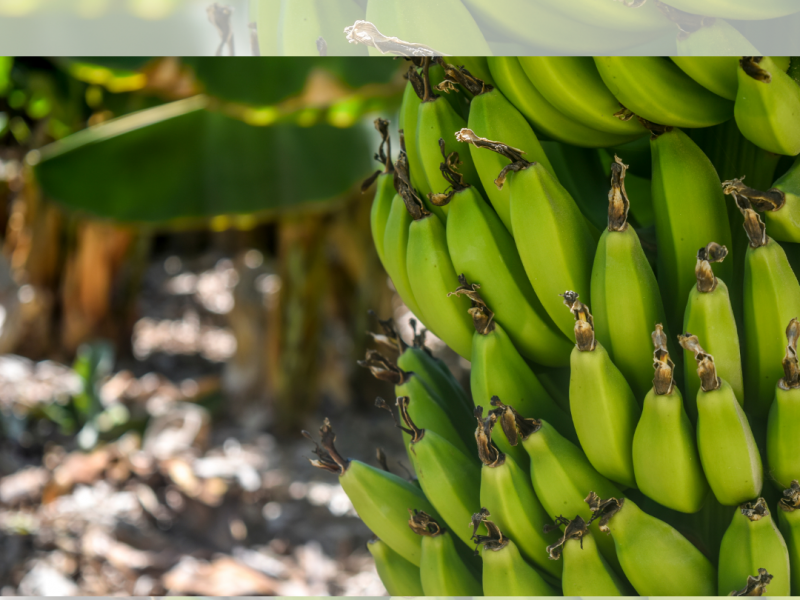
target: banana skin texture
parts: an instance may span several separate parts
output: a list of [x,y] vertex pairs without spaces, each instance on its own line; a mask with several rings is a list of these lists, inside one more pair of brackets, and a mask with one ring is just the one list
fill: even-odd
[[367,56],[365,46],[349,44],[343,32],[344,28],[364,18],[364,9],[354,0],[338,0],[334,3],[323,0],[282,0],[278,28],[278,48],[281,56],[320,56],[317,41],[320,37],[325,39],[330,56]]
[[628,381],[639,403],[652,388],[652,351],[651,332],[655,323],[665,323],[664,306],[656,277],[646,257],[637,233],[627,221],[630,204],[624,185],[627,167],[618,157],[611,166],[611,190],[609,194],[608,226],[599,241],[592,269],[591,295],[597,341],[605,348],[612,360]]
[[601,531],[610,533],[614,541],[619,561],[626,576],[638,594],[644,596],[710,596],[716,593],[717,571],[709,560],[702,553],[674,528],[660,520],[645,513],[629,499],[619,499],[613,498],[603,501],[593,492],[585,499],[593,511],[602,515],[598,522]]
[[408,278],[411,289],[422,313],[421,318],[431,331],[457,353],[468,360],[472,352],[473,327],[471,319],[468,314],[469,303],[465,298],[448,297],[448,293],[457,287],[458,279],[449,254],[445,227],[436,215],[430,214],[412,222],[410,226],[407,255]]
[[451,532],[443,527],[425,511],[408,510],[411,515],[408,525],[421,542],[421,560],[420,573],[422,588],[425,596],[482,596],[481,577],[463,559]]
[[[511,407],[493,399],[492,405],[498,407],[496,414],[506,436],[514,443],[520,439],[531,460],[530,474],[535,493],[549,515],[578,514],[588,522],[592,514],[584,499],[590,491],[600,489],[613,494],[620,494],[620,489],[596,471],[580,448],[562,436],[546,421],[524,418]],[[595,522],[592,526],[600,551],[612,567],[620,573],[613,542],[608,536],[600,534]]]
[[[693,333],[703,342],[707,352],[713,356],[719,376],[730,384],[739,403],[743,405],[745,398],[741,351],[738,330],[727,285],[720,279],[716,278],[711,266],[712,262],[720,263],[727,255],[727,249],[712,242],[698,252],[695,273],[697,282],[690,292],[683,321],[683,331]],[[686,394],[686,409],[693,423],[697,423],[697,411],[696,400],[701,385],[692,353],[684,350],[684,382]]]
[[742,582],[761,568],[765,568],[773,577],[769,586],[769,596],[790,596],[790,566],[787,546],[763,498],[759,498],[755,501],[744,503],[734,514],[732,521],[723,538],[720,549],[718,580],[718,595],[728,595],[742,586]]
[[694,429],[684,409],[682,396],[673,379],[674,367],[666,347],[666,337],[661,326],[657,325],[653,337],[655,348],[653,359],[656,370],[653,389],[646,395],[642,412],[634,434],[632,450],[634,471],[639,489],[647,496],[670,509],[685,513],[696,513],[701,510],[708,496],[709,488],[699,458]]
[[800,154],[800,85],[774,63],[770,57],[743,57],[738,72],[738,86],[734,112],[736,123],[744,136],[758,146],[770,152],[792,156]]
[[800,477],[800,457],[795,447],[800,435],[800,368],[797,355],[797,343],[800,336],[800,322],[793,318],[787,329],[788,344],[783,362],[784,376],[776,386],[775,399],[770,410],[767,426],[767,460],[769,468],[769,478],[782,489],[787,488],[792,481]]
[[378,254],[381,264],[384,264],[384,237],[393,199],[396,194],[394,186],[392,173],[384,173],[377,177],[376,189],[370,215],[370,224],[374,245]]
[[421,487],[452,533],[467,545],[471,544],[471,536],[465,524],[469,523],[475,506],[479,503],[480,491],[480,464],[471,454],[466,454],[432,430],[419,429],[409,416],[408,409],[408,397],[400,397],[397,402],[404,424],[411,435],[410,450],[415,456],[415,466]]
[[[540,163],[550,172],[555,172],[536,135],[524,117],[505,97],[499,89],[494,88],[489,91],[475,96],[471,103],[467,127],[479,136],[493,140],[503,140],[508,144],[523,151],[527,159]],[[493,152],[486,152],[470,144],[469,149],[479,177],[483,181],[493,181],[508,162],[503,157]],[[489,184],[484,187],[489,200],[509,232],[513,235],[511,218],[510,187],[499,188],[495,185]]]
[[[713,165],[699,147],[680,129],[672,129],[651,140],[653,173],[652,178],[653,202],[656,220],[658,281],[662,294],[670,331],[675,331],[682,325],[686,304],[690,291],[696,284],[694,269],[698,249],[713,241],[729,249],[733,248],[726,204],[718,175]],[[717,266],[716,275],[724,281],[733,281],[733,257]]]
[[[343,458],[334,447],[335,435],[327,418],[320,429],[321,445],[317,445],[314,451],[319,459],[309,461],[313,465],[338,475],[339,481],[359,516],[371,531],[387,544],[395,552],[418,568],[422,560],[421,539],[405,523],[410,505],[438,518],[438,514],[419,487],[387,471],[375,468],[360,461]],[[312,439],[308,432],[303,432],[308,439]]]
[[780,531],[787,546],[791,570],[790,576],[791,586],[791,594],[795,596],[800,595],[800,484],[795,478],[792,482],[790,487],[783,492],[783,496],[778,503],[777,517]]
[[557,517],[557,522],[565,527],[563,536],[554,544],[547,547],[548,555],[554,560],[563,559],[562,589],[565,596],[633,596],[635,592],[628,582],[616,574],[599,552],[597,544],[586,523],[581,517],[577,516],[572,522],[563,517]]
[[592,465],[600,474],[627,487],[637,487],[632,452],[634,434],[641,410],[630,387],[622,374],[613,363],[605,349],[595,339],[592,316],[585,304],[579,302],[577,293],[569,291],[563,294],[565,304],[575,318],[574,333],[577,342],[571,356],[571,372],[569,393],[572,416],[581,446]]
[[680,335],[681,346],[693,352],[697,363],[701,384],[697,399],[698,414],[697,433],[697,443],[700,459],[709,484],[716,498],[722,505],[735,506],[758,496],[763,488],[763,473],[761,457],[747,418],[729,384],[717,376],[713,357],[704,352],[695,335]]
[[408,248],[408,239],[412,218],[408,211],[404,199],[397,193],[393,199],[386,225],[384,236],[384,248],[383,265],[402,300],[415,316],[423,313],[415,300],[408,278],[407,260]]
[[552,521],[535,495],[528,472],[519,466],[512,457],[499,451],[492,441],[492,430],[496,422],[496,416],[490,412],[486,419],[482,419],[482,407],[478,407],[475,413],[478,423],[475,435],[482,463],[481,474],[480,504],[492,514],[493,522],[516,541],[517,548],[527,561],[557,579],[561,578],[562,564],[549,559],[541,549],[557,542],[559,535],[555,530],[545,533],[547,527],[552,525]]
[[727,121],[733,115],[733,103],[720,97],[701,86],[684,73],[677,65],[667,58],[656,56],[627,56],[623,57],[601,56],[593,58],[602,79],[621,104],[636,115],[657,124],[678,127],[707,127]]
[[[473,541],[479,545],[483,564],[483,593],[487,596],[520,596],[524,595],[545,596],[555,596],[560,595],[556,589],[545,581],[541,574],[523,559],[516,544],[502,533],[497,524],[489,520],[490,514],[486,508],[482,508],[480,512],[473,515],[472,521],[474,530]],[[476,533],[482,524],[485,527],[489,535],[480,535]]]
[[375,561],[375,565],[382,583],[390,595],[417,596],[424,596],[420,576],[420,569],[395,552],[384,542],[377,537],[367,543],[367,548]]
[[556,327],[545,310],[527,279],[513,239],[497,215],[472,186],[453,194],[446,227],[448,247],[456,272],[465,275],[468,281],[480,284],[483,296],[496,315],[497,321],[506,329],[515,346],[525,357],[547,366],[566,366],[572,346],[567,339]]

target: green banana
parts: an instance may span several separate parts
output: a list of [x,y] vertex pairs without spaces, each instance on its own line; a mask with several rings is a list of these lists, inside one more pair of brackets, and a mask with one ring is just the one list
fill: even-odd
[[800,158],[798,158],[785,174],[775,181],[773,187],[766,191],[759,191],[744,185],[743,178],[725,182],[727,188],[734,189],[739,196],[747,199],[755,210],[763,213],[765,224],[768,228],[772,238],[780,242],[800,243]]
[[[368,350],[365,359],[357,362],[359,366],[369,369],[376,379],[394,384],[395,397],[410,397],[410,415],[427,429],[434,431],[462,452],[473,457],[477,456],[471,434],[472,424],[471,415],[463,409],[461,405],[453,403],[450,399],[438,397],[423,379],[416,373],[406,372],[375,350]],[[415,455],[409,451],[409,458],[415,463]],[[406,437],[407,443],[411,437]],[[463,418],[466,413],[467,419]]]
[[[484,85],[482,92],[475,95],[471,103],[467,127],[478,135],[491,139],[502,139],[516,148],[520,149],[534,161],[541,163],[550,173],[555,172],[537,137],[524,117],[508,100],[499,89]],[[480,148],[470,145],[469,151],[481,181],[492,181],[507,163],[502,156],[491,152],[482,152]],[[511,218],[510,188],[487,184],[484,188],[492,205],[509,232],[513,234]]]
[[717,500],[724,505],[731,506],[740,504],[759,495],[763,485],[763,472],[761,458],[747,418],[728,383],[717,376],[713,357],[705,352],[694,335],[684,334],[679,337],[680,345],[694,354],[701,384],[697,399],[698,416],[697,431],[697,444],[701,463],[710,486]]
[[600,553],[595,539],[583,518],[577,516],[571,521],[561,516],[556,519],[557,523],[565,527],[563,535],[559,541],[547,547],[550,558],[554,560],[563,559],[562,587],[564,596],[635,596],[634,590],[624,579],[617,575]]
[[750,414],[759,419],[766,417],[774,398],[775,386],[783,374],[781,364],[783,352],[781,343],[787,322],[800,315],[800,285],[781,246],[767,235],[766,229],[759,215],[752,210],[746,198],[739,196],[731,182],[725,182],[725,191],[732,195],[744,217],[744,224],[749,240],[744,266],[744,287],[743,317],[744,325],[743,364],[745,392],[745,406]]
[[634,46],[652,38],[652,32],[639,30],[627,31],[610,31],[606,28],[580,22],[540,2],[525,2],[518,0],[463,0],[465,4],[487,32],[487,38],[493,34],[504,42],[519,42],[528,46],[522,54],[530,54],[532,47],[556,51],[551,53],[587,54],[606,50],[610,51]]
[[638,594],[644,596],[710,596],[715,594],[717,575],[715,567],[698,549],[674,528],[660,520],[645,513],[628,498],[601,500],[597,493],[591,492],[586,500],[599,524],[600,531],[609,532],[614,541],[618,558],[626,576]]
[[[415,465],[421,488],[430,502],[436,509],[452,532],[466,544],[471,544],[471,537],[465,524],[470,522],[472,511],[480,498],[480,465],[471,454],[466,454],[434,431],[418,428],[410,416],[409,411],[410,402],[408,397],[401,397],[396,400],[404,426],[397,425],[411,436],[410,449],[415,457]],[[389,406],[382,406],[390,411]]]
[[[432,3],[425,0],[407,0],[401,3],[378,0],[369,0],[366,12],[366,20],[373,24],[385,36],[394,37],[411,44],[423,44],[435,49],[439,55],[486,56],[492,54],[479,26],[469,11],[460,0],[443,0]],[[381,55],[380,51],[371,46],[370,53],[374,55]]]
[[[422,558],[421,539],[405,526],[403,515],[407,514],[409,506],[418,507],[432,515],[438,515],[419,487],[387,471],[375,468],[358,460],[346,459],[334,447],[335,435],[327,418],[320,430],[321,446],[315,443],[315,453],[319,459],[309,461],[312,465],[339,475],[339,481],[359,516],[371,531],[386,543],[395,552],[415,566],[420,566]],[[303,435],[313,442],[311,434],[303,430]]]
[[[721,191],[719,178],[713,165],[698,146],[681,130],[672,128],[651,139],[653,168],[652,185],[658,249],[658,278],[670,329],[674,331],[681,327],[689,294],[696,283],[693,269],[697,251],[711,240],[732,249],[732,239],[724,196]],[[733,281],[733,260],[718,265],[717,274],[723,281]]]
[[791,571],[790,575],[791,587],[791,595],[796,596],[800,595],[800,483],[795,478],[789,488],[783,491],[783,495],[778,504],[778,518],[779,528],[786,543],[789,555]]
[[528,121],[537,133],[543,135],[548,139],[555,140],[580,147],[597,148],[626,143],[639,136],[621,136],[593,129],[572,120],[547,101],[544,97],[530,81],[522,68],[518,58],[513,56],[487,57],[490,70],[498,86],[506,97]]
[[768,587],[773,577],[766,569],[758,568],[758,576],[748,575],[745,587],[740,590],[735,590],[728,594],[730,596],[765,596]]
[[592,465],[600,474],[627,487],[637,487],[632,452],[634,433],[641,413],[641,409],[630,387],[601,344],[596,341],[592,317],[587,306],[578,300],[578,294],[568,291],[563,294],[564,302],[575,319],[574,332],[576,343],[571,356],[571,372],[569,393],[572,416],[581,446]]
[[[460,278],[461,286],[453,293],[467,297],[473,302],[470,311],[475,326],[475,330],[471,360],[470,384],[473,397],[477,402],[485,402],[496,396],[514,400],[515,406],[521,415],[544,419],[575,444],[579,442],[571,417],[556,403],[543,386],[539,379],[516,349],[504,328],[494,320],[494,315],[477,290],[481,288],[476,284],[470,285],[465,278]],[[509,445],[502,435],[498,440],[501,451],[510,455],[522,466],[527,467],[529,462],[527,454],[522,448]]]
[[543,0],[545,5],[562,14],[579,22],[616,31],[642,32],[647,31],[654,32],[670,28],[673,24],[655,3],[628,3],[611,0]]
[[601,78],[593,59],[588,56],[525,56],[518,59],[529,79],[545,99],[568,117],[593,129],[623,136],[645,136],[648,132],[637,119],[620,120],[616,115],[622,108],[617,99],[609,90]]
[[800,154],[800,84],[783,71],[768,57],[742,57],[738,71],[738,88],[735,104],[734,115],[737,125],[744,136],[758,146],[773,153],[794,156]]
[[281,10],[281,0],[258,0],[256,17],[260,56],[279,56],[280,54],[278,43],[278,26]]
[[383,584],[389,594],[393,595],[420,596],[424,595],[420,577],[420,568],[405,559],[394,551],[384,542],[378,538],[374,538],[367,543],[367,549],[374,558],[376,569]]
[[[546,421],[523,417],[509,405],[504,405],[498,398],[493,398],[491,404],[496,407],[492,412],[500,423],[504,433],[512,445],[516,445],[520,439],[531,460],[531,478],[536,495],[549,515],[577,514],[589,521],[592,513],[584,501],[586,493],[592,490],[602,490],[609,495],[620,494],[619,489],[596,471],[580,448],[562,436]],[[593,530],[600,551],[612,567],[620,573],[613,542],[608,536],[601,535],[593,523]]]
[[596,56],[594,60],[601,76],[607,87],[624,107],[639,117],[660,125],[680,127],[708,127],[728,120],[733,115],[733,103],[709,91],[693,80],[668,58],[656,56]]
[[653,359],[655,370],[653,388],[645,397],[643,410],[635,431],[632,450],[634,471],[639,489],[648,497],[669,508],[684,513],[696,513],[702,509],[709,494],[709,487],[703,472],[698,453],[694,429],[684,409],[682,395],[674,383],[674,364],[670,358],[666,344],[667,340],[661,324],[657,324],[652,337],[655,348]]
[[402,144],[402,149],[406,152],[410,178],[413,189],[417,190],[421,199],[425,202],[428,210],[437,214],[441,214],[441,209],[430,205],[426,195],[433,191],[428,186],[427,180],[417,144],[417,128],[419,109],[423,92],[423,82],[417,71],[417,67],[412,64],[405,76],[408,81],[405,88],[399,112],[399,126]]
[[[408,277],[407,261],[409,232],[412,219],[406,203],[414,208],[413,191],[402,190],[408,196],[408,201],[399,192],[393,197],[385,229],[384,236],[383,266],[392,281],[399,296],[412,313],[418,316],[422,314],[411,289]],[[397,162],[396,169],[406,159],[402,151]],[[395,179],[396,185],[399,180]]]
[[568,361],[570,344],[564,335],[556,328],[527,279],[513,240],[500,219],[476,189],[464,183],[456,168],[458,153],[451,153],[441,167],[452,181],[453,190],[437,203],[450,203],[446,229],[449,252],[457,273],[465,275],[469,281],[479,282],[484,290],[483,294],[497,315],[498,322],[503,325],[517,348],[524,356],[546,366],[564,366]]
[[396,194],[394,186],[394,166],[391,160],[391,142],[388,129],[389,121],[377,118],[374,125],[381,135],[382,140],[375,158],[384,165],[384,170],[377,173],[365,181],[362,187],[362,192],[369,188],[373,181],[377,181],[375,194],[370,213],[370,224],[373,242],[382,264],[384,263],[384,237],[393,199]]
[[718,595],[726,595],[738,588],[747,577],[764,567],[773,577],[769,590],[771,596],[790,596],[790,566],[787,546],[776,524],[773,520],[764,498],[759,498],[755,501],[742,504],[736,512],[722,540],[720,551],[718,578]]
[[[548,314],[565,336],[572,335],[572,317],[564,313],[559,296],[563,289],[573,289],[588,296],[591,277],[591,267],[596,245],[587,222],[572,198],[551,172],[539,163],[530,163],[522,157],[522,152],[503,143],[481,138],[468,128],[457,133],[457,140],[497,153],[511,161],[497,176],[494,183],[501,188],[507,180],[510,190],[510,218],[517,249],[529,281]],[[546,261],[542,260],[543,255],[548,257]]]
[[764,0],[754,3],[747,0],[670,0],[669,5],[680,10],[692,13],[725,19],[754,20],[772,19],[789,15],[800,11],[800,7],[795,0]]
[[473,326],[467,311],[470,305],[466,299],[448,297],[448,293],[458,285],[458,279],[448,251],[446,230],[439,218],[426,210],[420,203],[412,214],[413,220],[410,226],[407,253],[408,280],[416,302],[420,308],[422,320],[434,334],[461,356],[468,359],[472,351]]
[[278,25],[277,45],[281,56],[319,56],[323,53],[318,45],[320,38],[324,39],[327,49],[324,55],[339,56],[368,56],[365,46],[349,44],[343,33],[344,28],[365,17],[364,9],[353,0],[340,0],[333,2],[322,0],[282,0]]
[[492,441],[492,431],[496,421],[496,415],[491,413],[483,420],[483,408],[478,406],[475,411],[478,424],[475,434],[480,458],[483,464],[481,471],[480,504],[493,514],[496,525],[514,539],[517,547],[527,561],[556,578],[561,579],[562,565],[548,559],[540,549],[556,542],[559,537],[555,531],[545,532],[552,522],[535,494],[529,476],[512,457],[499,451]]
[[408,522],[412,532],[421,539],[421,556],[420,575],[423,592],[427,596],[482,596],[482,586],[480,578],[463,559],[459,552],[451,532],[441,526],[437,520],[425,511],[409,510],[411,517]]
[[425,346],[426,329],[417,330],[417,322],[414,318],[409,321],[414,333],[411,347],[405,343],[399,335],[391,319],[385,320],[377,319],[384,334],[368,333],[375,341],[397,355],[396,364],[401,370],[417,374],[437,398],[462,404],[471,415],[474,408],[473,402],[445,363],[432,355],[431,350]]
[[795,447],[800,431],[800,368],[797,355],[797,343],[800,336],[800,322],[796,319],[792,319],[787,327],[786,334],[788,341],[783,362],[784,376],[777,384],[773,403],[769,413],[767,429],[767,460],[769,468],[769,477],[783,489],[787,487],[791,481],[800,478],[800,458]]
[[[727,285],[713,274],[711,263],[720,263],[728,254],[727,247],[712,242],[698,251],[695,273],[697,283],[690,292],[683,321],[683,331],[695,333],[699,339],[704,340],[704,347],[714,358],[719,376],[729,383],[739,403],[743,405],[745,398],[740,344],[736,322]],[[684,365],[686,400],[686,409],[693,423],[697,423],[697,409],[696,402],[700,381],[690,351],[684,351]]]
[[591,280],[591,295],[595,321],[595,335],[630,385],[637,400],[641,402],[652,386],[651,340],[650,335],[654,324],[665,321],[664,306],[656,278],[643,250],[637,234],[627,221],[630,204],[625,187],[627,166],[617,156],[611,166],[611,190],[608,196],[608,226],[601,236],[594,261]]
[[[472,522],[474,530],[473,540],[479,545],[483,564],[483,594],[487,596],[521,596],[525,595],[542,596],[556,596],[560,593],[552,586],[531,566],[523,559],[517,546],[512,540],[504,536],[497,524],[489,520],[490,512],[483,507],[480,512],[473,515]],[[477,532],[482,524],[486,529],[489,535],[478,535]]]

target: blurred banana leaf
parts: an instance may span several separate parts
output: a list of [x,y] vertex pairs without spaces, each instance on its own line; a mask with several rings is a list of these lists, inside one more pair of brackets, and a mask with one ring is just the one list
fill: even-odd
[[279,121],[264,127],[253,126],[209,106],[219,104],[203,94],[121,117],[79,132],[31,153],[28,160],[46,196],[73,210],[123,222],[144,222],[177,225],[176,221],[202,219],[223,215],[253,215],[262,219],[287,209],[318,209],[345,192],[373,169],[372,156],[377,136],[369,125],[359,120],[354,127],[339,128],[317,119]]

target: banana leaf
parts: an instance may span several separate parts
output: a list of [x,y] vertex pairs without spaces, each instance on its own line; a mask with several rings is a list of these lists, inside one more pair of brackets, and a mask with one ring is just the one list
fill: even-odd
[[365,121],[348,128],[338,128],[324,122],[303,127],[293,122],[278,122],[266,127],[253,126],[208,107],[214,102],[202,95],[134,113],[84,130],[29,154],[28,160],[45,195],[72,210],[122,222],[179,225],[181,221],[206,219],[221,215],[252,215],[266,219],[281,211],[303,209],[322,210],[374,169],[370,157],[377,143],[375,131]]

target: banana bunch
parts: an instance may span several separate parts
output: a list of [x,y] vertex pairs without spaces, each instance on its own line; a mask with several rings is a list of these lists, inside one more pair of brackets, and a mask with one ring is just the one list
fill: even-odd
[[[394,402],[378,400],[400,430],[411,468],[405,478],[338,453],[331,424],[324,422],[312,464],[336,474],[359,515],[377,537],[368,546],[389,593],[400,595],[784,595],[800,593],[800,362],[797,349],[800,331],[800,160],[792,143],[796,91],[786,58],[701,59],[516,57],[412,59],[400,113],[400,151],[392,157],[389,121],[378,119],[380,167],[363,187],[376,186],[370,224],[378,255],[412,318],[413,340],[403,340],[392,320],[382,320],[362,366],[393,387]],[[468,392],[424,344],[429,330],[470,363]],[[649,9],[627,22],[628,7],[615,2],[619,26],[657,32],[662,12]],[[600,0],[594,0],[585,18],[601,20]],[[491,11],[478,0],[464,0],[474,14]],[[785,11],[789,2],[763,3],[763,10]],[[556,16],[564,0],[540,3]]]

